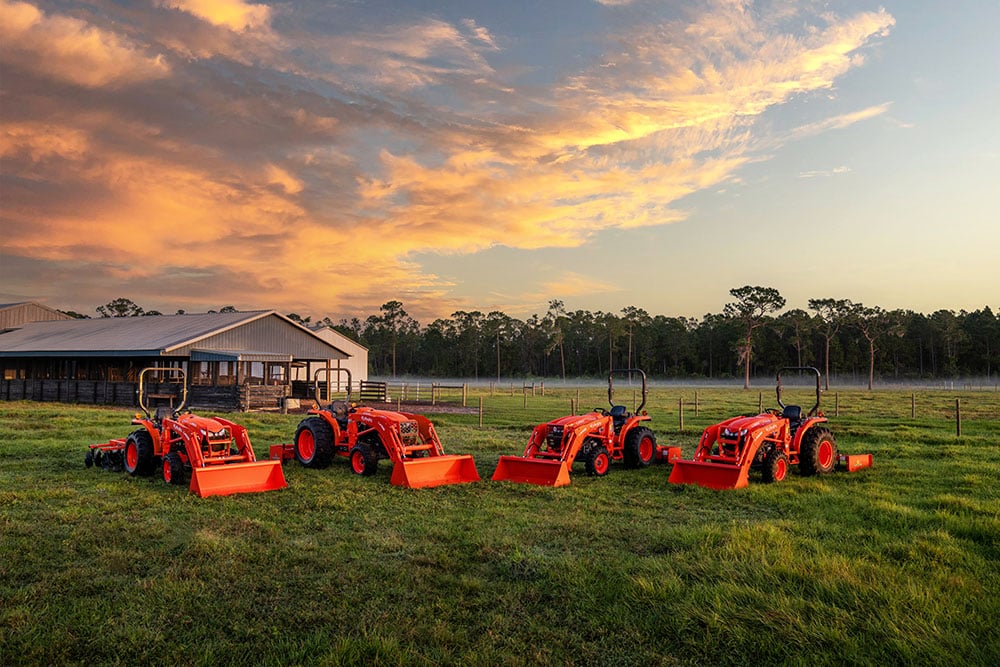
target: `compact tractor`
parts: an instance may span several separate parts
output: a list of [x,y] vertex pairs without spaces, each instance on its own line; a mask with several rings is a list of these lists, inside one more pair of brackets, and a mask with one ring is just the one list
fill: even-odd
[[[575,461],[582,461],[588,474],[594,476],[602,476],[608,473],[612,461],[624,461],[627,466],[634,468],[649,466],[654,460],[670,460],[680,454],[680,448],[658,447],[653,433],[645,424],[652,420],[643,410],[647,397],[646,373],[638,369],[611,370],[608,379],[608,397],[610,410],[599,407],[585,414],[562,417],[535,427],[522,456],[501,456],[492,478],[495,481],[509,481],[548,486],[564,486],[570,483],[569,473]],[[638,375],[642,382],[642,401],[633,414],[623,405],[614,405],[614,378],[616,374]]]
[[[791,465],[797,465],[801,475],[829,474],[841,463],[846,470],[851,471],[870,466],[872,455],[840,455],[833,435],[827,426],[828,420],[819,410],[821,393],[819,371],[811,367],[787,367],[779,370],[776,379],[777,401],[782,410],[770,409],[758,415],[734,417],[708,427],[703,432],[692,460],[675,460],[668,482],[682,484],[690,483],[713,489],[733,489],[747,486],[750,470],[759,470],[764,482],[780,482],[785,478]],[[815,375],[815,404],[806,414],[798,405],[786,405],[782,400],[782,376],[790,371]]]
[[399,486],[418,488],[479,481],[479,475],[471,455],[446,455],[432,423],[425,417],[411,413],[382,410],[356,405],[350,401],[351,374],[347,369],[319,369],[313,377],[317,406],[321,403],[319,375],[328,371],[338,371],[347,375],[347,398],[343,401],[332,401],[325,407],[308,410],[309,417],[301,421],[296,430],[293,444],[272,445],[270,453],[272,459],[297,459],[302,465],[312,468],[326,468],[337,455],[348,458],[351,472],[365,476],[375,474],[379,459],[388,459],[394,464],[390,482]]
[[[106,443],[90,445],[85,457],[86,467],[98,466],[108,470],[123,470],[132,476],[151,476],[159,468],[166,483],[178,485],[184,484],[190,476],[190,490],[201,497],[273,490],[287,487],[279,461],[257,460],[245,427],[219,417],[200,417],[183,410],[187,397],[186,375],[181,368],[145,368],[139,373],[138,393],[143,415],[136,414],[131,423],[140,427],[123,439],[113,439]],[[170,381],[165,384],[180,385],[180,403],[176,408],[171,405],[160,405],[152,411],[147,399],[156,397],[148,394],[147,376],[154,373]]]

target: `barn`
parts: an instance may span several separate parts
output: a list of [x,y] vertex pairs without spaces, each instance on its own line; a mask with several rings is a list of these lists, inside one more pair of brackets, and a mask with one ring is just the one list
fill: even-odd
[[[35,303],[6,305],[11,312],[0,339],[0,399],[74,402],[136,406],[138,373],[149,366],[181,368],[186,371],[188,386],[188,406],[221,410],[250,410],[282,407],[288,397],[311,397],[311,383],[299,370],[320,367],[337,368],[350,361],[350,354],[318,334],[274,311],[261,311],[87,319],[53,318],[29,322]],[[47,316],[44,308],[34,314]]]

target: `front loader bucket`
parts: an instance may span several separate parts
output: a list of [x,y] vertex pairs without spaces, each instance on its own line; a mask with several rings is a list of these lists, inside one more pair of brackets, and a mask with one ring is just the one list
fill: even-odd
[[481,480],[471,455],[442,455],[423,458],[412,459],[394,463],[392,475],[390,480],[392,484],[410,488],[425,488],[443,485],[475,482]]
[[561,461],[519,457],[515,456],[501,456],[496,469],[492,477],[492,481],[506,481],[556,487],[570,485],[569,469],[565,462]]
[[192,468],[190,490],[201,497],[242,493],[260,492],[281,489],[287,487],[280,460],[263,460],[265,461],[248,462]]
[[673,467],[668,482],[678,484],[696,484],[706,488],[722,490],[742,488],[748,486],[748,469],[741,466],[697,461],[673,460]]

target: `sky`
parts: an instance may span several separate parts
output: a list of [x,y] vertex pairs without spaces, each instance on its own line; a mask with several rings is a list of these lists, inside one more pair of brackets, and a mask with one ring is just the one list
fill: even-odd
[[913,311],[1000,309],[1000,39],[1000,3],[995,0],[802,2],[593,0],[435,2],[182,0],[59,2],[0,0],[0,302],[31,300],[92,315],[96,307],[125,296],[148,310],[272,309],[316,318],[364,318],[392,299],[423,323],[459,310],[502,311],[517,318],[545,312],[552,298],[573,309],[615,312],[632,305],[655,315],[694,317],[721,312],[733,289],[747,284],[776,288],[793,308],[806,308],[809,298],[832,298]]

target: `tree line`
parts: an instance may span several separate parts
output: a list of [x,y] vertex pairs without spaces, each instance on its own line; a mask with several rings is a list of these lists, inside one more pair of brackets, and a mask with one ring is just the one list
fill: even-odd
[[[746,387],[754,376],[769,376],[782,366],[815,366],[821,370],[829,388],[829,376],[850,376],[870,387],[878,380],[891,381],[969,377],[995,378],[1000,364],[1000,318],[987,306],[974,312],[939,310],[929,315],[906,310],[890,310],[836,298],[808,299],[808,309],[783,310],[786,301],[774,287],[746,286],[730,290],[731,300],[720,313],[708,313],[699,319],[651,314],[633,305],[614,312],[567,309],[560,299],[551,300],[546,311],[521,320],[499,311],[458,311],[423,325],[408,314],[402,302],[392,299],[381,306],[378,313],[332,321],[328,316],[316,321],[291,312],[288,317],[304,325],[332,327],[369,348],[370,373],[379,376],[409,375],[487,379],[518,377],[602,377],[612,368],[643,368],[651,377],[669,379],[742,379]],[[149,314],[125,298],[97,309],[103,317]],[[217,312],[232,312],[236,309],[227,305]]]

